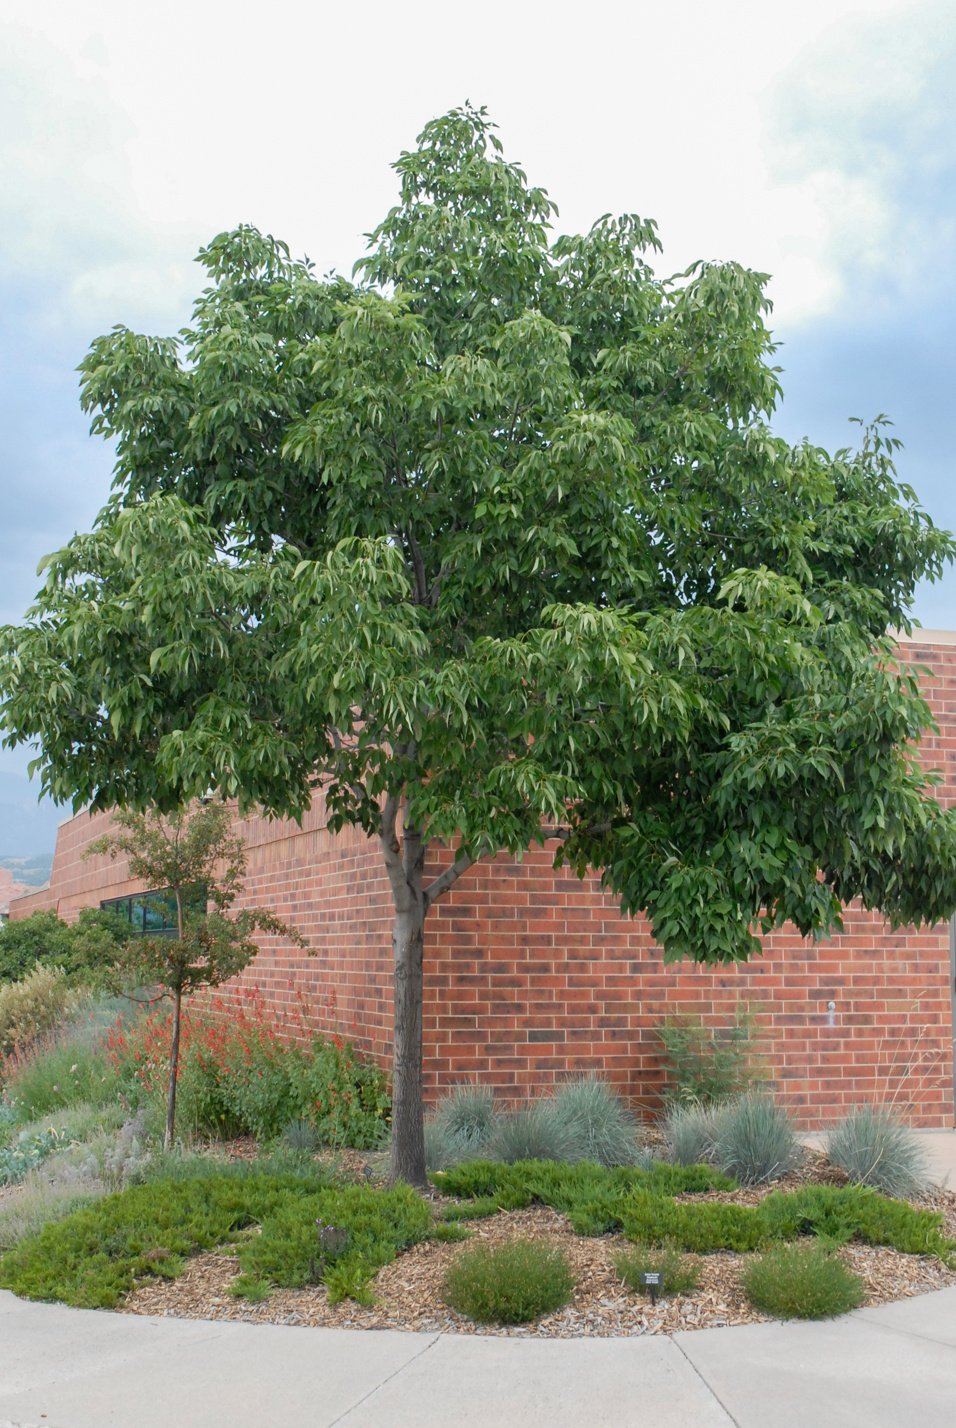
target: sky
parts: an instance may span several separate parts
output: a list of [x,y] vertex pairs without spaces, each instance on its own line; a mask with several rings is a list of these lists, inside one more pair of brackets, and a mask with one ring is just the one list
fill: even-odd
[[[397,197],[391,164],[429,119],[467,100],[488,106],[507,151],[559,204],[558,230],[580,231],[605,212],[635,211],[657,220],[665,248],[657,270],[674,273],[694,259],[734,259],[769,274],[785,399],[774,425],[789,440],[806,436],[832,451],[854,441],[848,418],[889,414],[904,445],[898,470],[939,525],[956,529],[956,489],[950,459],[956,317],[956,8],[950,0],[805,0],[798,5],[755,0],[592,0],[588,6],[491,0],[476,8],[419,0],[368,0],[358,9],[275,0],[267,10],[241,1],[45,0],[41,7],[0,7],[0,621],[19,623],[36,591],[39,558],[90,526],[109,491],[112,457],[78,408],[76,366],[93,338],[118,323],[166,336],[185,324],[201,280],[193,256],[215,234],[245,221],[275,234],[326,271],[350,272],[369,232]],[[27,751],[0,751],[0,856],[46,852],[66,811],[41,804],[26,776]],[[955,570],[920,592],[914,614],[928,628],[956,628]]]

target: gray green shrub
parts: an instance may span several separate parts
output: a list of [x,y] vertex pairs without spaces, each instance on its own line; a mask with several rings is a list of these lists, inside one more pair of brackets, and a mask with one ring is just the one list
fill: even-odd
[[462,1254],[449,1269],[444,1288],[445,1301],[458,1312],[480,1323],[523,1324],[555,1311],[567,1303],[573,1293],[574,1281],[567,1261],[562,1252],[533,1241],[516,1241],[493,1248],[481,1246]]
[[801,1245],[784,1245],[774,1248],[748,1266],[744,1273],[743,1282],[748,1298],[755,1308],[776,1318],[822,1319],[837,1316],[859,1307],[865,1297],[863,1280],[845,1266],[832,1250],[818,1243]]
[[910,1130],[889,1109],[872,1106],[856,1108],[826,1136],[825,1149],[831,1163],[845,1171],[851,1181],[873,1187],[891,1196],[914,1196],[925,1190],[928,1182],[928,1162],[924,1148]]
[[618,1252],[613,1261],[615,1270],[627,1287],[634,1292],[650,1293],[642,1281],[642,1275],[654,1271],[660,1275],[661,1282],[656,1292],[660,1298],[689,1293],[698,1286],[700,1275],[700,1266],[694,1261],[685,1256],[674,1246],[667,1245],[656,1251],[643,1246]]
[[438,1102],[434,1115],[435,1121],[442,1125],[448,1132],[473,1143],[476,1155],[491,1134],[495,1116],[495,1108],[491,1091],[476,1084],[465,1083],[451,1088]]
[[45,1160],[57,1149],[63,1145],[64,1139],[62,1133],[53,1128],[33,1132],[21,1131],[5,1146],[0,1149],[0,1186],[16,1184]]
[[30,1172],[21,1183],[15,1196],[0,1200],[0,1255],[17,1245],[20,1241],[36,1234],[46,1226],[63,1219],[87,1205],[106,1192],[106,1187],[83,1186],[69,1181],[51,1180],[44,1165],[42,1170]]

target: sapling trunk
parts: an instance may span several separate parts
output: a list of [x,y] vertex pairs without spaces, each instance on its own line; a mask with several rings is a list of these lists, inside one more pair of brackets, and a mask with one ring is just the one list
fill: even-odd
[[164,1149],[169,1150],[173,1144],[175,1121],[180,1041],[182,994],[181,988],[176,988],[173,995],[174,1003],[172,1036],[170,1052],[170,1068],[167,1098],[166,1120],[164,1138]]

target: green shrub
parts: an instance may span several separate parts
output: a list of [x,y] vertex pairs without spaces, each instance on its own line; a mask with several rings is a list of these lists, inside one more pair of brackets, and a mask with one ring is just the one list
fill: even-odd
[[7,1056],[17,1048],[30,1048],[74,1010],[77,1004],[77,994],[70,986],[63,972],[55,967],[38,964],[20,980],[0,985],[0,1055]]
[[[675,1194],[733,1188],[734,1182],[711,1167],[698,1166],[686,1168],[658,1162],[648,1170],[637,1167],[606,1168],[590,1162],[561,1163],[546,1161],[518,1162],[512,1165],[479,1160],[432,1176],[434,1183],[445,1194],[467,1197],[464,1204],[479,1207],[484,1214],[499,1208],[522,1208],[536,1201],[567,1215],[576,1233],[584,1235],[601,1235],[620,1227],[623,1206],[634,1190],[659,1198]],[[446,1218],[454,1217],[454,1207],[446,1207]]]
[[[284,1200],[262,1222],[261,1233],[239,1246],[241,1270],[252,1279],[292,1288],[325,1281],[331,1302],[346,1296],[364,1298],[364,1285],[401,1250],[427,1237],[433,1228],[429,1207],[413,1189],[400,1183],[387,1191],[356,1185],[326,1188],[314,1195],[301,1195]],[[346,1244],[335,1252],[321,1250],[316,1221],[346,1231]],[[328,1273],[334,1264],[338,1276],[333,1280]]]
[[500,1185],[513,1179],[510,1167],[496,1161],[481,1159],[460,1164],[443,1171],[431,1174],[430,1178],[441,1193],[462,1199],[493,1198]]
[[710,1191],[729,1191],[737,1188],[737,1182],[733,1177],[714,1167],[698,1163],[688,1166],[673,1165],[667,1162],[657,1162],[642,1180],[635,1182],[658,1194],[674,1195],[681,1194],[701,1194]]
[[719,1167],[745,1185],[761,1184],[780,1177],[790,1169],[799,1155],[799,1146],[788,1114],[765,1094],[749,1093],[723,1105],[715,1113],[713,1123],[713,1159]]
[[699,1253],[727,1250],[744,1253],[756,1250],[766,1238],[765,1227],[756,1208],[718,1202],[678,1203],[665,1196],[651,1194],[644,1190],[635,1190],[622,1206],[620,1218],[626,1236],[641,1243],[661,1246],[671,1242],[682,1250]]
[[858,1308],[864,1298],[864,1282],[840,1261],[832,1251],[819,1244],[778,1246],[758,1259],[744,1271],[743,1284],[749,1300],[758,1310],[778,1318],[824,1319]]
[[845,1171],[851,1181],[873,1187],[891,1196],[911,1196],[925,1191],[928,1180],[928,1163],[924,1149],[912,1132],[888,1109],[870,1106],[854,1109],[826,1138],[826,1152],[831,1163]]
[[565,1209],[582,1198],[587,1199],[608,1189],[621,1196],[636,1187],[661,1195],[668,1195],[733,1189],[736,1182],[715,1168],[699,1165],[684,1167],[656,1161],[651,1168],[631,1167],[608,1168],[587,1162],[563,1163],[531,1160],[510,1165],[487,1160],[466,1163],[432,1175],[432,1180],[442,1193],[461,1198],[507,1196],[520,1198],[525,1205],[535,1199],[559,1209]]
[[569,1125],[558,1116],[553,1100],[541,1099],[497,1117],[488,1142],[487,1152],[493,1159],[506,1163],[528,1160],[540,1160],[567,1161],[574,1158],[575,1142]]
[[795,1192],[773,1192],[755,1207],[716,1202],[678,1202],[640,1187],[633,1190],[620,1209],[620,1220],[627,1236],[639,1242],[660,1245],[671,1242],[681,1250],[704,1253],[725,1249],[745,1253],[772,1241],[791,1240],[808,1234],[835,1245],[854,1239],[876,1245],[886,1245],[903,1253],[936,1255],[946,1263],[953,1262],[956,1243],[944,1237],[941,1214],[917,1209],[860,1187],[806,1186]]
[[254,1223],[264,1226],[282,1204],[301,1202],[327,1185],[327,1177],[313,1167],[309,1173],[273,1173],[255,1166],[222,1167],[210,1175],[207,1165],[205,1174],[187,1173],[182,1179],[164,1178],[104,1197],[81,1210],[26,1237],[0,1259],[0,1286],[28,1298],[62,1301],[80,1307],[114,1307],[141,1276],[177,1274],[184,1265],[184,1256],[230,1241],[240,1229]]
[[599,1237],[614,1231],[619,1225],[619,1217],[616,1203],[611,1196],[605,1196],[579,1202],[566,1212],[572,1228],[576,1234],[586,1237]]
[[385,1073],[375,1062],[360,1060],[351,1044],[334,1035],[328,1039],[315,1037],[302,1056],[290,1062],[290,1078],[302,1115],[312,1121],[323,1144],[373,1150],[387,1139],[390,1111],[390,1101]]
[[712,1156],[714,1137],[714,1107],[691,1104],[676,1103],[667,1110],[661,1122],[668,1158],[680,1166],[689,1166],[705,1162]]
[[730,1026],[714,1027],[690,1015],[667,1018],[657,1030],[663,1047],[662,1062],[666,1077],[665,1098],[671,1103],[708,1106],[747,1092],[766,1078],[758,1057],[759,1027],[757,1016],[752,1012],[738,1007]]
[[438,1242],[456,1242],[471,1238],[473,1233],[463,1224],[445,1221],[435,1224],[429,1236],[431,1240]]
[[847,1195],[843,1188],[826,1185],[807,1185],[793,1192],[774,1191],[761,1202],[760,1213],[769,1239],[792,1240],[800,1236],[811,1235],[835,1245],[846,1243],[857,1234],[860,1222],[861,1202],[858,1194]]
[[606,1083],[597,1078],[589,1077],[570,1081],[559,1089],[554,1098],[554,1115],[569,1133],[571,1144],[569,1159],[595,1162],[605,1166],[633,1165],[639,1157],[638,1130],[634,1116]]
[[521,1324],[530,1322],[565,1305],[573,1294],[574,1282],[566,1258],[561,1252],[532,1241],[517,1241],[494,1248],[480,1246],[461,1255],[447,1272],[444,1289],[445,1301],[458,1312],[480,1323]]
[[642,1281],[642,1274],[657,1272],[661,1278],[660,1286],[655,1290],[658,1298],[690,1293],[697,1287],[700,1277],[700,1267],[693,1261],[684,1256],[674,1246],[666,1245],[659,1251],[655,1252],[644,1247],[618,1252],[613,1261],[615,1270],[627,1287],[634,1292],[650,1293]]
[[99,985],[108,980],[119,948],[129,935],[129,925],[114,914],[98,909],[83,909],[76,923],[66,924],[53,911],[39,911],[22,920],[7,923],[0,933],[0,983],[17,981],[27,976],[36,965],[61,969],[70,983]]
[[444,1206],[442,1212],[444,1220],[451,1222],[466,1220],[486,1218],[499,1212],[500,1206],[497,1199],[491,1196],[487,1196],[463,1200],[457,1203]]

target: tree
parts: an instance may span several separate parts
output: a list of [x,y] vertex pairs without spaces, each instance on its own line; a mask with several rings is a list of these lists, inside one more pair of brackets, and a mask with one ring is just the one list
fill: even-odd
[[37,739],[44,791],[96,807],[176,806],[210,786],[276,814],[300,815],[321,783],[332,830],[354,823],[379,840],[394,899],[393,1176],[422,1181],[421,1010],[423,928],[429,909],[478,859],[555,838],[556,860],[597,869],[628,914],[644,909],[667,956],[721,962],[747,959],[759,933],[791,919],[805,935],[825,936],[853,897],[899,921],[936,920],[956,908],[954,819],[933,801],[913,747],[930,718],[913,677],[896,669],[886,630],[907,624],[916,582],[936,576],[955,550],[894,475],[895,440],[877,423],[852,453],[784,443],[767,424],[779,391],[762,276],[731,263],[696,264],[673,279],[654,276],[655,225],[632,215],[600,218],[587,234],[552,238],[553,203],[506,157],[484,112],[465,107],[433,122],[397,164],[401,197],[371,236],[355,282],[317,276],[281,243],[246,226],[218,236],[198,255],[208,279],[186,332],[160,340],[118,328],[96,341],[82,365],[82,399],[96,432],[117,442],[115,493],[93,530],[54,555],[27,624],[3,633],[0,675],[7,742]]
[[201,803],[186,811],[176,810],[164,816],[151,812],[118,811],[115,816],[116,829],[91,843],[86,853],[126,857],[130,876],[167,895],[174,918],[175,936],[147,934],[127,938],[119,962],[143,983],[160,987],[173,1003],[164,1147],[171,1147],[174,1137],[183,997],[191,992],[220,985],[246,968],[259,949],[252,935],[257,930],[282,935],[303,946],[301,935],[263,908],[245,908],[230,916],[226,915],[241,892],[246,863],[244,845],[232,832],[230,815],[222,805]]

